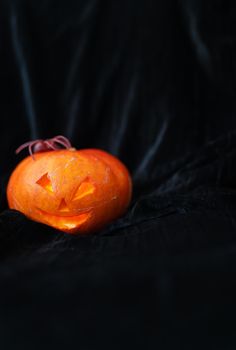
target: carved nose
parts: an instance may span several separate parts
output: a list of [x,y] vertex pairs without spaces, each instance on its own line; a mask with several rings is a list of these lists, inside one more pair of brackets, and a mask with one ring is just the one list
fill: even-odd
[[63,198],[60,203],[58,210],[62,212],[69,212],[69,209],[66,203],[64,198]]

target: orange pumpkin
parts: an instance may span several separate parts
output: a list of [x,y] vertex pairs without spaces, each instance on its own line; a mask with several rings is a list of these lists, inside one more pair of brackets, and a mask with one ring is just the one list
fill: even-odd
[[77,150],[72,147],[67,149],[44,150],[26,158],[18,165],[11,175],[7,188],[7,197],[10,208],[18,210],[31,219],[51,226],[62,231],[73,234],[78,233],[87,233],[97,231],[113,220],[119,217],[124,213],[128,206],[131,198],[132,187],[130,175],[126,167],[115,157],[101,150],[95,149],[91,149]]

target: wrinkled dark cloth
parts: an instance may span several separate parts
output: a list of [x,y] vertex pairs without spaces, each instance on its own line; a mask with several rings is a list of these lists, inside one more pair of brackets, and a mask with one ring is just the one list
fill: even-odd
[[[0,237],[0,349],[55,349],[59,348],[98,349],[235,349],[236,277],[236,29],[236,5],[234,1],[172,0],[63,0],[59,1],[1,0],[0,5],[0,112],[1,118],[0,141],[1,192]],[[52,137],[59,134],[67,136],[76,148],[101,148],[119,157],[129,167],[134,183],[133,200],[127,213],[100,232],[89,236],[71,236],[26,219],[22,214],[8,209],[5,192],[8,179],[15,166],[27,153],[15,157],[14,150],[21,144],[32,139]]]

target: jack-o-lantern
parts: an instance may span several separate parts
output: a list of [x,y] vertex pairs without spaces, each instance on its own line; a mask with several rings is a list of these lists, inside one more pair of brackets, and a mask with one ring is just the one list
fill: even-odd
[[[128,170],[118,159],[104,151],[96,149],[77,150],[71,147],[69,142],[65,143],[64,139],[56,138],[44,141],[41,140],[25,144],[20,150],[29,145],[31,155],[20,162],[10,177],[7,189],[8,206],[23,213],[29,218],[48,225],[68,233],[87,233],[97,231],[113,220],[121,216],[126,210],[131,198],[132,185]],[[67,149],[56,149],[57,142]],[[36,153],[32,154],[32,146]]]

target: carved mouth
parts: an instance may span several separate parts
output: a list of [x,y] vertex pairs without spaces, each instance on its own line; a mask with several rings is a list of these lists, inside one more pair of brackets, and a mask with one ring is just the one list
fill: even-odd
[[70,215],[64,216],[52,214],[51,214],[42,210],[38,208],[37,208],[43,217],[44,222],[58,229],[63,231],[72,233],[88,221],[88,220],[91,216],[91,212],[87,212],[76,215],[68,216]]

